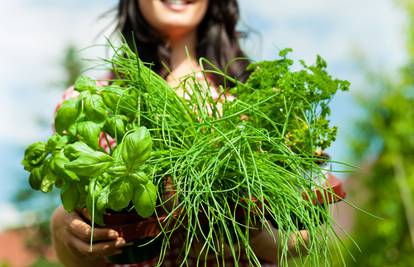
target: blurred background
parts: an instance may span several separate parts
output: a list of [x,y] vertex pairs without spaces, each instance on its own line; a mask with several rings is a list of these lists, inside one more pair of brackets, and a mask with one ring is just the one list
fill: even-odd
[[[294,48],[293,57],[311,63],[318,53],[327,60],[329,71],[334,77],[351,81],[351,91],[338,94],[331,103],[332,110],[331,123],[339,127],[337,140],[328,152],[334,160],[348,164],[336,164],[333,168],[345,183],[349,201],[365,212],[343,203],[333,208],[339,223],[349,236],[339,230],[345,245],[343,261],[350,266],[414,266],[414,29],[414,0],[311,0],[262,0],[258,1],[240,0],[241,16],[240,30],[248,32],[249,37],[243,41],[243,47],[250,57],[256,60],[276,58],[279,50],[288,47]],[[2,2],[0,10],[0,76],[0,180],[0,266],[59,266],[50,247],[48,224],[51,212],[60,202],[58,195],[52,196],[29,190],[26,173],[20,164],[25,147],[35,141],[44,140],[50,135],[54,108],[61,98],[63,90],[73,83],[75,77],[95,64],[95,59],[108,57],[108,50],[103,47],[113,28],[114,12],[108,12],[117,5],[117,0],[70,0],[15,0]],[[105,73],[89,70],[89,74],[98,78]],[[343,264],[338,258],[338,266]]]

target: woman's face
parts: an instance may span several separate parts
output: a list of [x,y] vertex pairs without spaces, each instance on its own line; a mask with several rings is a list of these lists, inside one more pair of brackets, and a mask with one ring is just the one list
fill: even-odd
[[150,25],[163,36],[169,39],[174,38],[178,38],[191,32],[195,31],[205,15],[208,7],[209,0],[139,0],[139,6],[143,16]]

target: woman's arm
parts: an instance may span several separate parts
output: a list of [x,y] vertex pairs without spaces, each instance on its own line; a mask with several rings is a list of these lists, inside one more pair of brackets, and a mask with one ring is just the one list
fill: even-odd
[[100,241],[93,244],[91,252],[89,249],[89,242],[91,235],[91,227],[75,212],[69,213],[64,210],[62,206],[59,206],[55,211],[52,217],[51,226],[52,239],[54,248],[58,258],[65,266],[69,267],[106,266],[106,263],[104,257],[116,254],[121,252],[120,248],[125,245],[125,240],[119,237],[117,232],[111,229],[95,228],[94,233],[94,241]]

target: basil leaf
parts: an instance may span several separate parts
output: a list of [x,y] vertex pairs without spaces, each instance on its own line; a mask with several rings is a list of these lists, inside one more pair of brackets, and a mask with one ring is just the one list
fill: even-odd
[[109,186],[107,186],[100,190],[98,196],[97,194],[95,213],[95,222],[100,225],[104,225],[105,224],[103,218],[103,216],[105,212],[108,205],[109,190]]
[[88,177],[96,177],[100,175],[108,169],[113,163],[113,159],[110,155],[101,152],[95,151],[96,152],[86,154],[82,154],[75,160],[65,164],[65,168],[75,173],[79,176]]
[[137,169],[140,166],[149,158],[152,150],[152,140],[148,129],[144,127],[141,127],[131,132],[126,135],[122,144],[122,148],[121,154],[122,158],[126,165],[129,170]]
[[37,142],[32,144],[25,150],[25,152],[24,157],[21,163],[24,167],[25,170],[30,171],[34,168],[40,165],[47,156],[48,154],[46,150],[46,143],[44,142]]
[[43,177],[42,181],[40,185],[40,191],[47,193],[53,190],[53,185],[54,185],[57,179],[56,175],[53,173],[50,167],[49,161],[46,161],[43,166],[43,171],[42,173]]
[[66,169],[65,168],[65,164],[70,162],[70,160],[64,155],[63,151],[58,151],[53,154],[50,162],[50,166],[54,174],[59,177],[63,178],[67,180],[75,181],[79,181],[80,180],[78,176],[73,172]]
[[115,177],[122,177],[126,175],[127,174],[127,170],[126,166],[122,165],[115,165],[117,166],[113,166],[107,170],[108,174],[109,174]]
[[73,160],[77,158],[82,155],[87,154],[93,153],[96,151],[95,150],[91,148],[86,144],[82,142],[75,142],[75,143],[68,145],[65,146],[64,151],[64,155],[71,160]]
[[110,188],[109,186],[105,186],[100,192],[98,196],[96,206],[97,210],[104,212],[108,206],[109,200]]
[[87,187],[85,184],[81,183],[77,182],[79,183],[74,183],[76,186],[77,190],[79,194],[79,199],[77,204],[76,209],[80,209],[85,208],[86,204],[87,194],[88,194]]
[[145,183],[149,182],[149,177],[143,172],[134,172],[136,173],[131,173],[129,176],[132,182],[133,181],[135,185],[143,184],[147,184]]
[[83,121],[85,122],[81,122],[77,123],[76,131],[76,135],[80,140],[85,142],[86,144],[95,149],[99,149],[99,139],[102,128],[102,125],[91,121]]
[[124,121],[127,121],[127,117],[126,117],[122,115],[114,115],[108,118],[107,118],[106,122],[104,126],[104,131],[108,133],[108,134],[116,139],[119,144],[122,140],[122,139],[125,134],[125,125]]
[[79,99],[71,99],[64,101],[60,108],[57,110],[54,122],[54,124],[56,132],[61,134],[66,130],[74,123],[75,123],[80,113],[80,107],[79,103],[80,103]]
[[103,88],[101,94],[105,104],[113,111],[118,114],[122,114],[135,116],[137,109],[138,102],[136,97],[133,96],[124,89],[120,87],[114,86],[108,86]]
[[57,133],[56,133],[50,137],[46,145],[46,150],[51,153],[55,152],[55,150],[61,150],[68,142],[69,137],[67,136],[62,136]]
[[85,114],[88,119],[96,122],[100,122],[104,121],[107,115],[106,108],[106,106],[101,96],[100,96],[96,94],[92,94],[84,98],[84,110]]
[[120,97],[121,98],[126,92],[125,90],[119,87],[115,86],[104,86],[101,92],[101,95],[105,104],[113,111],[116,111],[119,104]]
[[78,189],[76,185],[72,183],[70,183],[62,190],[61,195],[61,200],[64,207],[66,211],[70,212],[74,211],[77,206],[77,204],[79,200],[79,194]]
[[109,206],[112,210],[116,211],[120,211],[128,206],[132,199],[134,191],[134,189],[133,185],[124,179],[122,179],[110,185],[109,202]]
[[133,203],[136,211],[141,217],[145,218],[149,217],[154,213],[156,205],[157,193],[157,189],[155,185],[151,182],[146,183],[148,184],[141,184],[136,187],[133,197]]
[[103,212],[98,210],[97,207],[98,197],[100,194],[102,189],[101,184],[97,183],[95,179],[92,179],[88,187],[88,193],[86,199],[86,205],[89,212],[91,216],[94,215],[94,222],[99,225],[104,225],[103,216]]
[[118,163],[122,162],[122,164],[124,164],[123,162],[121,153],[122,153],[122,143],[119,143],[115,148],[112,153],[112,156],[117,163]]
[[75,137],[77,136],[77,124],[72,124],[68,129],[67,131],[70,136]]
[[85,76],[81,76],[79,77],[78,77],[74,84],[75,90],[79,91],[77,92],[88,91],[92,93],[96,92],[98,87],[95,80],[94,80],[89,77]]
[[32,189],[33,188],[35,190],[40,190],[40,188],[43,178],[43,165],[41,165],[41,166],[33,168],[31,171],[29,178],[29,183]]

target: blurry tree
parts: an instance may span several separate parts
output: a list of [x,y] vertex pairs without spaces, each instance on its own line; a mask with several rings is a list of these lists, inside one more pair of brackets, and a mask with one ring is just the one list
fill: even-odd
[[66,88],[74,84],[76,79],[81,73],[84,66],[83,66],[81,58],[79,56],[79,52],[75,45],[69,45],[66,49],[64,58],[62,63],[65,71],[66,78],[64,82],[65,88]]
[[[37,214],[38,219],[36,224],[31,227],[36,231],[35,235],[26,237],[26,247],[39,256],[38,260],[33,265],[33,267],[48,266],[61,266],[60,264],[48,261],[46,256],[47,252],[47,247],[51,245],[51,239],[49,226],[51,215],[56,207],[56,200],[58,197],[58,193],[46,196],[28,187],[26,187],[17,192],[14,198],[15,203],[20,207],[25,208],[33,208]],[[73,45],[70,45],[65,49],[64,56],[61,60],[64,75],[56,87],[61,88],[62,91],[72,85],[73,85],[76,79],[81,73],[84,67],[77,48]],[[52,122],[48,121],[44,123],[49,128]]]
[[[56,87],[63,91],[75,83],[76,78],[81,75],[84,65],[80,57],[78,48],[75,45],[71,44],[65,48],[64,55],[61,59],[60,63],[62,67],[62,71],[64,75],[56,85]],[[18,191],[14,197],[14,200],[17,205],[21,207],[30,207],[29,203],[33,203],[35,199],[39,196],[39,192],[33,190],[27,186]],[[42,207],[42,214],[41,218],[49,218],[50,213],[54,210],[55,206],[55,202],[46,201],[41,204],[49,203],[51,207]],[[48,121],[44,121],[41,117],[38,122],[43,124],[47,127],[51,127],[52,122]],[[48,195],[47,198],[53,198],[53,195]]]
[[414,108],[414,0],[399,0],[407,12],[409,25],[408,30],[408,62],[400,71],[397,77],[388,77],[384,75],[374,76],[375,94],[361,102],[366,114],[357,125],[357,132],[354,144],[354,150],[357,158],[363,161],[371,156],[370,171],[355,177],[369,193],[361,208],[382,218],[378,219],[361,214],[356,218],[353,235],[361,249],[361,253],[355,248],[352,252],[355,258],[355,263],[351,258],[347,264],[358,266],[414,266]]

